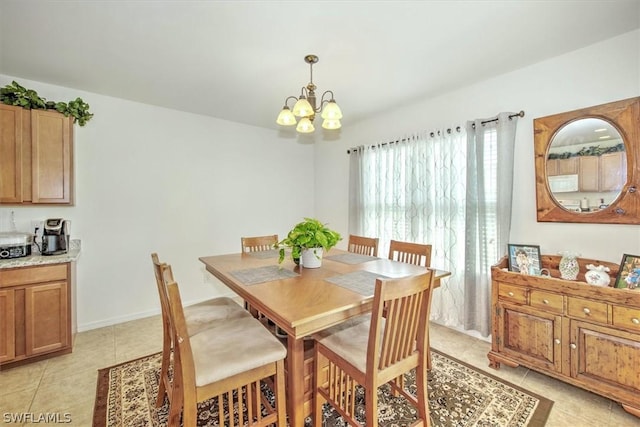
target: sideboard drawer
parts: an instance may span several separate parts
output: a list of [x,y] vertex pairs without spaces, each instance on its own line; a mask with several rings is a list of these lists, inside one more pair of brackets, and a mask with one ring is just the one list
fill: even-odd
[[580,319],[598,322],[606,324],[607,322],[608,304],[574,297],[567,297],[567,314],[572,317]]
[[629,329],[635,330],[640,332],[640,309],[636,308],[628,307],[617,306],[613,305],[613,325],[624,328]]
[[527,304],[527,289],[523,287],[510,285],[503,283],[499,283],[499,299],[505,299],[509,301],[521,304]]
[[562,314],[564,309],[563,304],[563,295],[544,291],[535,290],[531,290],[530,297],[530,306],[544,310],[550,312]]

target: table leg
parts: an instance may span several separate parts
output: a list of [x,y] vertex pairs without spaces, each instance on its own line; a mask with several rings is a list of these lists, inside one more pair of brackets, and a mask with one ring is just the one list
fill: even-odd
[[288,351],[287,358],[287,369],[288,373],[287,384],[287,393],[289,425],[293,427],[300,427],[304,426],[304,340],[289,336],[287,340]]

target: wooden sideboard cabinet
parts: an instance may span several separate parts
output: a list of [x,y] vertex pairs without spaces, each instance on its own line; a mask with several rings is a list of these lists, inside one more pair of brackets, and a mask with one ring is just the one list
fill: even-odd
[[620,266],[609,262],[579,258],[580,272],[577,281],[561,280],[558,268],[560,257],[545,255],[541,258],[542,266],[550,271],[551,277],[524,275],[507,270],[508,262],[506,257],[492,267],[492,346],[488,355],[490,367],[498,369],[501,363],[514,367],[521,365],[601,395],[621,403],[625,410],[640,417],[640,316],[640,290],[619,289],[589,285],[584,280],[587,264],[604,265],[611,269],[612,285]]
[[65,263],[13,268],[0,269],[0,368],[28,362],[30,359],[37,360],[55,355],[70,353],[72,349],[72,339],[75,332],[75,315],[72,302],[72,294],[74,286],[75,265],[72,261]]
[[73,168],[73,118],[51,110],[25,109],[19,107],[0,104],[0,204],[74,204]]

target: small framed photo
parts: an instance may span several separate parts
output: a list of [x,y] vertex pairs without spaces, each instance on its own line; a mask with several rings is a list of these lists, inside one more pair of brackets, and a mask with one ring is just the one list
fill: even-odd
[[508,249],[509,271],[515,272],[526,275],[538,275],[542,267],[541,262],[540,247],[537,245],[508,244]]
[[640,289],[640,255],[636,255],[624,254],[621,263],[615,284],[615,288]]

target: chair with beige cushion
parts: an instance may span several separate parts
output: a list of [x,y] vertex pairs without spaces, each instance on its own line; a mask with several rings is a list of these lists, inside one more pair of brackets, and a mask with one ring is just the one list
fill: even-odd
[[[167,286],[171,316],[171,327],[175,337],[173,364],[174,395],[169,410],[169,426],[195,427],[198,419],[197,404],[215,397],[210,415],[215,417],[216,408],[218,413],[215,422],[221,426],[246,426],[258,427],[272,425],[286,427],[286,410],[284,361],[287,349],[257,320],[251,316],[228,319],[194,335],[189,333],[177,282],[170,282]],[[263,392],[263,387],[271,387],[274,399],[273,403]]]
[[[167,264],[160,262],[157,253],[151,253],[152,259],[161,308],[163,328],[163,340],[162,359],[158,394],[156,403],[158,407],[162,406],[165,394],[171,404],[173,392],[173,385],[169,373],[171,355],[174,344],[173,334],[170,324],[170,312],[166,284],[174,281],[171,267]],[[243,318],[251,318],[251,315],[238,304],[228,297],[218,297],[185,307],[184,312],[185,321],[189,335],[193,336],[204,330],[228,319]]]
[[[376,279],[372,312],[315,334],[315,356],[314,395],[315,399],[314,426],[322,426],[323,404],[328,401],[351,426],[361,426],[356,419],[355,390],[358,385],[364,387],[366,427],[378,426],[378,412],[377,389],[388,382],[394,393],[400,393],[416,407],[418,420],[416,425],[430,426],[427,390],[427,365],[428,321],[427,315],[431,288],[433,284],[433,271],[419,275],[394,279]],[[403,388],[396,377],[415,369],[416,397]]]
[[349,236],[347,252],[349,252],[377,257],[378,253],[378,247],[379,239],[354,235]]
[[430,266],[432,246],[428,244],[423,244],[391,240],[390,245],[388,258],[397,261],[426,267]]

